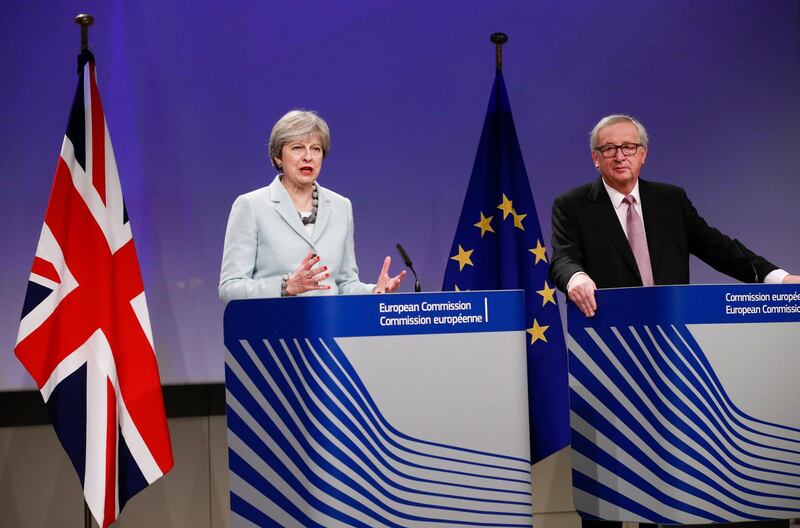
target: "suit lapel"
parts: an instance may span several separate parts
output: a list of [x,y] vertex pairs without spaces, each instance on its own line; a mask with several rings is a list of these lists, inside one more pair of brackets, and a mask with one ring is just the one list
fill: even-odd
[[270,193],[270,197],[275,206],[275,210],[292,229],[312,246],[313,244],[289,195],[277,175],[275,179],[269,187]]
[[611,244],[616,250],[629,267],[634,274],[641,279],[637,265],[628,241],[625,235],[619,220],[601,178],[598,178],[590,188],[588,198],[591,203],[590,208],[597,221],[601,228],[606,232]]

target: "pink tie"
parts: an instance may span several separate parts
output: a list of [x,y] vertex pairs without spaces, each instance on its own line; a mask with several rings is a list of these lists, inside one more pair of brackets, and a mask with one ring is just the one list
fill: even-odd
[[626,195],[623,200],[628,206],[627,217],[626,221],[627,225],[627,237],[636,261],[642,280],[644,286],[653,286],[654,284],[650,259],[643,224],[638,213],[634,205],[636,201],[632,195]]

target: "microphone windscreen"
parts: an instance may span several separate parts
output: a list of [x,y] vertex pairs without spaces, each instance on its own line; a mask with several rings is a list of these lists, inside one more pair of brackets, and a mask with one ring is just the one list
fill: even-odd
[[396,246],[405,264],[409,268],[413,266],[412,262],[408,255],[401,244],[397,242]]

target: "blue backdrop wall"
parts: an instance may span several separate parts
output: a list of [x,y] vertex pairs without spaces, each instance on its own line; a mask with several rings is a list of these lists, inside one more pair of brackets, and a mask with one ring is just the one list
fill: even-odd
[[[643,2],[628,0],[506,0],[494,2],[368,0],[291,2],[171,0],[132,3],[119,0],[57,2],[6,0],[0,24],[2,82],[0,86],[0,202],[4,220],[0,232],[0,390],[33,387],[13,355],[19,314],[75,86],[79,31],[71,20],[79,12],[89,12],[97,18],[89,37],[98,62],[98,77],[142,267],[163,381],[167,383],[218,381],[223,378],[222,311],[216,290],[224,231],[230,205],[237,195],[268,183],[273,176],[265,150],[270,126],[290,108],[316,108],[332,128],[332,148],[319,181],[353,200],[356,219],[356,249],[363,280],[374,281],[383,257],[402,241],[413,257],[426,290],[439,289],[471,168],[494,73],[494,50],[487,37],[496,30],[508,33],[504,72],[537,208],[549,241],[549,210],[556,194],[595,177],[588,150],[588,131],[604,114],[622,112],[638,116],[651,132],[651,149],[643,177],[683,185],[705,218],[787,269],[800,272],[800,252],[793,233],[800,222],[797,151],[800,144],[800,3],[796,0],[679,0]],[[728,280],[700,263],[693,263],[693,282],[724,282]]]

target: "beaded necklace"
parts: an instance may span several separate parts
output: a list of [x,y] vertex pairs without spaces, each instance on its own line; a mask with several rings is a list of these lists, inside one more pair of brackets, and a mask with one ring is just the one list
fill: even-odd
[[309,216],[304,217],[298,212],[303,225],[314,224],[316,220],[318,208],[318,188],[316,183],[313,183],[312,198],[312,210]]

